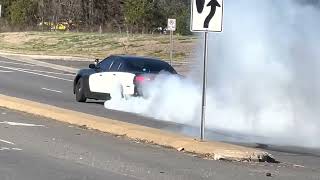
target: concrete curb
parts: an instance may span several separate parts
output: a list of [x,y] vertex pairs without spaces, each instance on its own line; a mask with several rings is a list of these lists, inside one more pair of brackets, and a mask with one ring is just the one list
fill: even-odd
[[184,149],[184,151],[201,155],[212,159],[219,160],[243,161],[266,162],[276,162],[272,156],[268,153],[260,150],[218,142],[201,142],[185,136],[147,127],[142,126],[96,116],[74,111],[68,110],[45,104],[43,104],[31,101],[3,95],[0,95],[0,107],[2,107],[27,113],[63,122],[86,127],[115,135],[126,136],[131,139],[139,140],[163,146],[181,150]]
[[4,51],[0,50],[0,55],[8,55],[24,57],[35,59],[43,59],[58,60],[62,60],[69,61],[67,60],[80,61],[93,61],[93,58],[77,57],[73,56],[61,55],[53,55],[35,54],[26,54],[15,52]]
[[17,61],[27,63],[44,67],[48,67],[52,69],[63,71],[71,73],[76,73],[80,70],[79,69],[70,67],[62,66],[63,65],[58,65],[50,63],[40,61],[36,60],[31,57],[26,55],[22,55],[14,54],[4,53],[0,52],[0,56],[4,58],[5,58]]
[[[85,61],[92,61],[93,63],[93,59],[83,58],[79,57],[65,56],[57,56],[37,55],[29,55],[13,53],[5,52],[0,51],[0,57],[2,57],[13,60],[17,61],[22,62],[28,63],[40,66],[47,67],[58,70],[60,70],[71,73],[75,73],[80,69],[70,67],[66,67],[62,65],[59,65],[52,63],[45,62],[37,60],[35,59],[49,59],[53,61],[55,60],[74,61],[80,61],[78,62]],[[173,65],[176,66],[186,66],[186,65],[190,66],[190,63],[187,61],[183,62],[174,62]]]

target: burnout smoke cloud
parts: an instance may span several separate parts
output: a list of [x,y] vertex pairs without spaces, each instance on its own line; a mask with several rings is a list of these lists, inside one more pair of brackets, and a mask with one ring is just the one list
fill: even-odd
[[[276,144],[307,146],[320,146],[320,141],[316,139],[320,134],[320,43],[319,39],[320,25],[320,11],[317,5],[293,0],[275,0],[265,1],[240,0],[236,1],[225,1],[224,32],[220,34],[210,34],[209,39],[208,105],[206,128],[241,133],[251,137],[261,136],[265,138],[256,140]],[[174,76],[160,75],[152,85],[145,89],[150,93],[150,99],[133,98],[129,100],[114,99],[105,103],[105,107],[118,110],[132,112],[159,119],[198,126],[200,122],[200,114],[201,94],[200,81],[201,73],[195,70],[189,78],[182,80]],[[200,55],[196,63],[203,63]]]

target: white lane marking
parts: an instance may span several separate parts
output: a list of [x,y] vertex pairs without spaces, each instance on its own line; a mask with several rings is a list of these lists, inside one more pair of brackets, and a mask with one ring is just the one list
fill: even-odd
[[32,66],[33,67],[38,65],[34,65],[25,63],[18,63],[12,62],[0,61],[0,63],[6,64],[10,64],[21,65],[28,66]]
[[6,140],[0,139],[0,142],[6,143],[7,144],[14,145],[14,143]]
[[26,71],[37,72],[49,74],[63,75],[70,76],[74,76],[75,74],[61,73],[47,71],[35,70],[31,69],[17,68],[15,69]]
[[43,90],[54,92],[59,93],[64,93],[62,91],[56,90],[45,88],[40,88]]
[[18,68],[13,68],[4,66],[0,66],[0,68],[9,69],[9,70],[13,70],[26,73],[37,75],[50,78],[62,80],[66,81],[73,82],[73,80],[62,78],[54,76],[47,75],[33,72],[25,71],[26,70],[21,70]]
[[4,147],[0,147],[0,151],[8,151],[12,150],[15,151],[22,151],[22,149],[18,148],[12,148]]
[[0,122],[0,124],[5,124],[13,126],[19,126],[34,127],[44,127],[44,125],[29,124],[23,123],[14,122],[2,121],[4,122]]
[[10,73],[14,71],[12,71],[4,70],[0,70],[0,72],[5,73]]

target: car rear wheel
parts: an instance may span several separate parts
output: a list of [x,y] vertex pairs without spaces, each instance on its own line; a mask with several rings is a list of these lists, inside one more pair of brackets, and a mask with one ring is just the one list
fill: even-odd
[[75,93],[76,97],[76,101],[79,102],[86,102],[87,98],[85,96],[83,88],[83,82],[82,78],[80,79],[79,79],[76,85]]

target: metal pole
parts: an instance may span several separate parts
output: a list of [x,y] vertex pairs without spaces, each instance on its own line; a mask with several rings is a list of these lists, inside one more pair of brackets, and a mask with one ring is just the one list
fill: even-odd
[[170,30],[170,65],[172,65],[173,57],[173,32],[174,31]]
[[204,41],[204,59],[203,76],[203,81],[202,104],[201,121],[201,141],[205,140],[204,139],[205,128],[206,108],[206,97],[207,79],[207,70],[208,52],[208,32],[205,32]]

